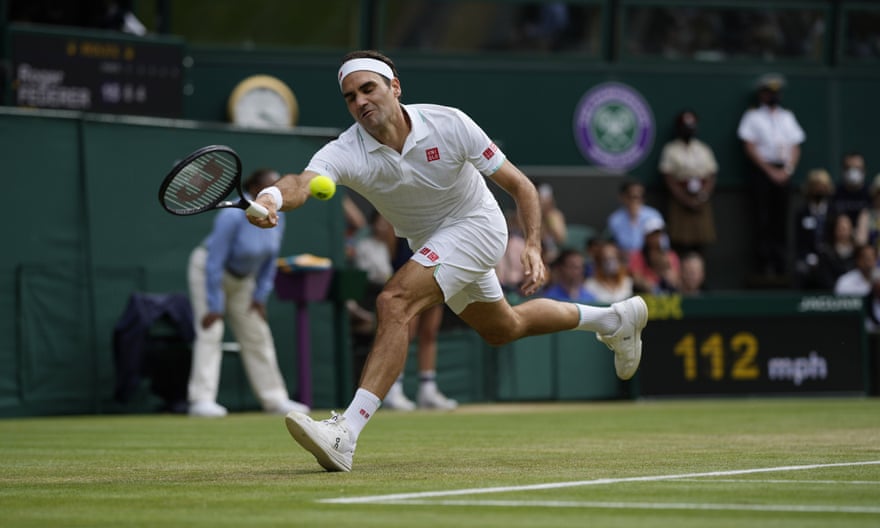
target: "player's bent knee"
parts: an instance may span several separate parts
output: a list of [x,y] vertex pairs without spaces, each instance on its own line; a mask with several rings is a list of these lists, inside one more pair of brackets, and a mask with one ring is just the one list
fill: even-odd
[[487,344],[493,347],[499,347],[510,343],[516,339],[511,333],[492,331],[490,332],[482,331],[477,332]]
[[376,312],[380,320],[395,321],[407,323],[412,316],[407,314],[409,302],[399,289],[388,289],[381,292],[376,299]]

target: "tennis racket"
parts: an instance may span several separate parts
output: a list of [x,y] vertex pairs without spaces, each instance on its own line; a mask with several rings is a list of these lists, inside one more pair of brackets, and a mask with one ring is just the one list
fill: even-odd
[[[221,208],[236,207],[247,211],[249,215],[264,219],[268,214],[266,208],[245,198],[241,185],[241,161],[236,152],[229,147],[221,145],[212,145],[198,149],[176,164],[165,178],[160,187],[158,195],[159,200],[165,210],[176,215],[187,216]],[[227,201],[234,188],[238,190],[239,201]]]

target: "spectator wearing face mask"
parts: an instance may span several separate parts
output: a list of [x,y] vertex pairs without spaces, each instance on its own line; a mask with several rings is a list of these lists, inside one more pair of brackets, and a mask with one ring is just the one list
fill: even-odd
[[584,282],[584,287],[596,298],[596,302],[610,304],[631,297],[633,293],[633,280],[629,273],[628,269],[620,248],[616,243],[610,240],[597,241],[593,274]]
[[747,110],[741,118],[737,132],[743,144],[746,156],[751,165],[750,174],[755,219],[754,230],[756,271],[766,277],[783,276],[787,273],[788,219],[791,181],[801,156],[801,144],[807,139],[793,112],[781,106],[781,96],[785,81],[780,74],[766,74],[759,79],[757,97],[759,106]]
[[712,205],[710,200],[714,190],[718,166],[711,148],[695,137],[697,132],[698,120],[696,113],[690,110],[684,110],[676,117],[676,138],[664,145],[659,164],[659,169],[663,177],[670,196],[668,211],[668,233],[673,248],[680,253],[696,251],[702,254],[706,246],[714,242],[716,237]]
[[[871,197],[865,181],[865,160],[861,153],[851,152],[843,156],[842,160],[841,173],[836,191],[832,199],[832,206],[837,213],[848,215],[857,232],[867,227],[862,227],[867,220],[866,215],[871,206]],[[865,242],[861,239],[860,244]]]

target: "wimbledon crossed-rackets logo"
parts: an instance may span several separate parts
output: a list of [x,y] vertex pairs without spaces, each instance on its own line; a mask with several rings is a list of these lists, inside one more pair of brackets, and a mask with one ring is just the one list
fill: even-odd
[[618,83],[604,83],[593,88],[584,95],[576,107],[574,119],[574,135],[578,147],[585,158],[600,166],[624,170],[635,166],[644,159],[652,146],[655,128],[653,115],[650,107],[638,92],[629,86]]

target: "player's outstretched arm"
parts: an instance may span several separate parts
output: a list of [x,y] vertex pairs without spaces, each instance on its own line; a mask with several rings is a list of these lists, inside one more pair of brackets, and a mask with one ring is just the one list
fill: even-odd
[[524,233],[525,245],[521,259],[525,278],[520,290],[525,295],[531,295],[537,292],[547,280],[547,274],[542,260],[541,239],[541,217],[538,192],[531,180],[507,159],[501,166],[490,178],[504,189],[516,202],[519,221]]
[[[256,226],[265,228],[277,226],[279,211],[288,211],[302,206],[309,196],[309,182],[319,174],[311,171],[305,171],[300,174],[287,174],[275,183],[274,187],[278,189],[278,194],[268,192],[264,189],[254,201],[264,206],[268,210],[268,214],[264,219],[248,215],[248,220]],[[281,197],[282,201],[280,205],[275,201],[277,196]]]

